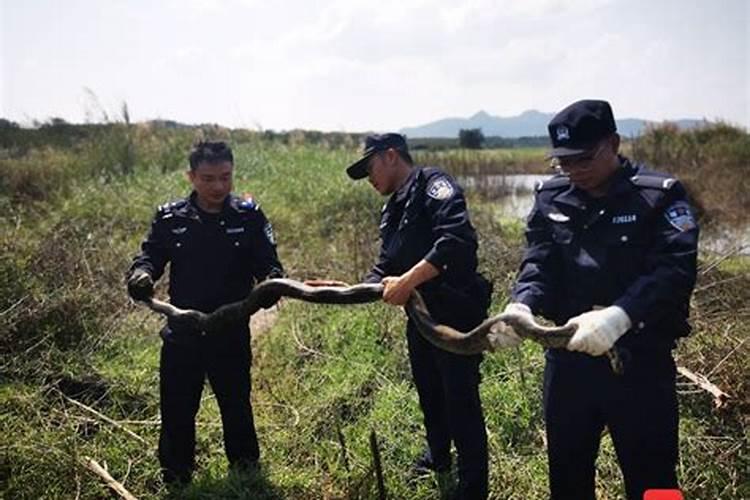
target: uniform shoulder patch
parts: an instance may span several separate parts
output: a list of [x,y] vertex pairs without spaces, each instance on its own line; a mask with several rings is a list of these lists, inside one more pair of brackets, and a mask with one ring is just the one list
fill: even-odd
[[449,178],[442,176],[430,181],[427,187],[427,195],[436,200],[445,200],[451,198],[455,193],[455,189]]
[[696,228],[697,224],[688,203],[684,201],[677,201],[668,207],[664,213],[667,220],[672,226],[683,232]]
[[275,237],[271,223],[267,221],[264,226],[263,229],[265,235],[270,244],[276,246],[276,242]]

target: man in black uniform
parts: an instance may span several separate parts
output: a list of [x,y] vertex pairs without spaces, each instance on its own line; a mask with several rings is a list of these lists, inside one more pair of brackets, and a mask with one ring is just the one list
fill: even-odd
[[[405,304],[414,288],[421,292],[433,317],[440,322],[468,332],[486,317],[492,286],[477,273],[477,238],[469,217],[462,190],[449,175],[435,168],[414,167],[403,135],[389,134],[367,136],[363,157],[348,167],[347,172],[352,179],[369,178],[370,183],[381,195],[391,195],[382,212],[380,226],[382,245],[379,260],[365,278],[366,282],[384,282],[384,301],[397,306]],[[438,349],[421,337],[411,319],[407,323],[407,336],[410,361],[424,419],[428,448],[416,464],[419,470],[446,471],[451,466],[450,442],[455,443],[458,455],[459,498],[479,499],[487,497],[487,440],[478,389],[481,356],[460,356]]]
[[[283,269],[278,259],[271,225],[258,206],[251,199],[242,199],[231,194],[234,164],[232,150],[224,142],[200,142],[190,152],[188,177],[194,190],[187,198],[159,206],[141,252],[133,261],[127,282],[129,294],[137,301],[152,297],[154,285],[170,262],[169,291],[171,303],[178,307],[210,312],[222,305],[247,297],[256,281],[283,276]],[[221,412],[226,453],[232,468],[255,468],[260,455],[250,400],[250,340],[248,323],[241,322],[221,332],[208,335],[189,325],[182,325],[170,320],[160,333],[163,339],[160,363],[160,405],[162,421],[158,453],[165,483],[189,482],[194,468],[195,422],[205,378],[209,380]]]
[[[610,105],[606,101],[586,100],[573,103],[554,116],[548,127],[553,148],[549,155],[557,161],[560,174],[538,185],[535,204],[527,220],[527,247],[507,310],[522,314],[539,314],[559,324],[572,323],[579,327],[566,348],[546,351],[544,402],[552,499],[595,499],[595,462],[604,426],[609,429],[623,474],[628,499],[641,500],[647,488],[677,488],[678,414],[675,385],[675,367],[671,353],[677,338],[689,334],[688,307],[696,276],[698,229],[681,183],[667,175],[653,172],[618,155],[619,139]],[[625,375],[614,375],[604,353],[614,346],[625,361]]]

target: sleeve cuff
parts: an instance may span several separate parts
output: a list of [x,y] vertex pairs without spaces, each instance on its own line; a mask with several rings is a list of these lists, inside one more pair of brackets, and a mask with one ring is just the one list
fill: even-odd
[[514,302],[522,304],[528,307],[534,315],[539,314],[546,317],[543,310],[541,310],[541,302],[534,294],[528,293],[524,293],[520,294],[511,294],[511,302]]
[[440,271],[441,273],[447,269],[447,263],[445,257],[439,252],[433,247],[423,259],[428,262]]
[[630,320],[631,324],[630,329],[637,330],[643,330],[647,325],[645,320],[646,316],[644,311],[635,304],[625,298],[620,298],[611,305],[618,307],[624,311],[624,312]]

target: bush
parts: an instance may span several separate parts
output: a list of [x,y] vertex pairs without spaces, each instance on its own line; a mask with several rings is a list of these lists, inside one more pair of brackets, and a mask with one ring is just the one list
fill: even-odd
[[746,220],[750,208],[750,134],[738,128],[720,122],[707,124],[698,128],[680,131],[674,124],[664,124],[648,128],[644,134],[632,142],[632,155],[634,159],[645,162],[654,168],[673,173],[687,186],[702,214],[705,222],[741,223]]
[[461,129],[459,132],[459,147],[469,149],[481,149],[485,139],[484,135],[480,127],[473,129]]

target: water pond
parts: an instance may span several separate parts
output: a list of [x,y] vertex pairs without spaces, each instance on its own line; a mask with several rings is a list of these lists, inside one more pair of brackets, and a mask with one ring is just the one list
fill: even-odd
[[[549,175],[535,175],[516,174],[512,175],[496,175],[459,177],[458,181],[467,191],[478,190],[487,198],[492,200],[497,204],[499,213],[505,216],[522,219],[526,217],[533,206],[534,194],[534,188],[539,181],[547,179]],[[750,221],[738,227],[707,228],[701,231],[700,251],[723,254],[736,253],[743,255],[750,255]]]

